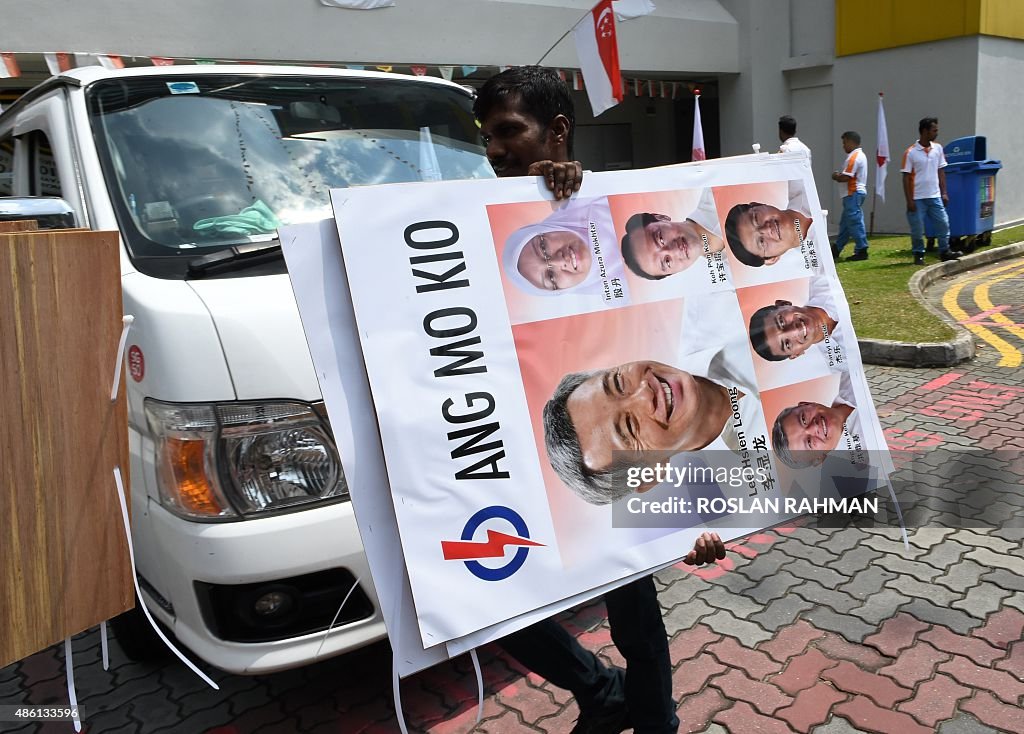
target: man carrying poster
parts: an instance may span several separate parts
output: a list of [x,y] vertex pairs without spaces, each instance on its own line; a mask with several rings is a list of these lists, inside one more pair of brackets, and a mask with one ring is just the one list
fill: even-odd
[[[574,734],[614,734],[632,726],[637,734],[675,733],[679,724],[672,695],[671,664],[666,633],[652,576],[646,576],[604,595],[612,638],[628,664],[624,683],[621,671],[611,671],[551,618],[504,637],[500,644],[521,663],[558,686],[572,691],[581,710]],[[542,174],[556,198],[566,198],[579,188],[583,173],[580,164],[570,160],[574,127],[573,104],[566,88],[553,70],[536,67],[517,67],[491,78],[482,88],[474,106],[489,161],[499,177]],[[694,566],[726,557],[723,543],[716,533],[701,535],[684,561]]]

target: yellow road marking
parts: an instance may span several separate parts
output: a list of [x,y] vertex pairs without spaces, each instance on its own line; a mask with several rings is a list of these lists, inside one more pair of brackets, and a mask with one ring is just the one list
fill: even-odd
[[[1024,272],[1024,264],[1018,269],[1001,275],[978,286],[974,290],[974,300],[982,312],[989,311],[994,311],[995,307],[990,300],[989,292],[992,286],[1002,281],[1013,278]],[[1024,341],[1024,329],[1002,313],[995,312],[989,317],[992,322],[1004,325],[1006,331]]]
[[[959,322],[967,321],[970,316],[958,305],[958,298],[964,287],[969,282],[988,277],[994,274],[1012,270],[1006,277],[1012,277],[1024,268],[1020,262],[970,276],[947,290],[942,299],[942,305],[953,318]],[[995,348],[1002,355],[998,366],[1011,367],[1019,367],[1022,362],[1022,352],[986,327],[971,323],[962,323],[968,330]],[[981,307],[983,311],[994,308],[991,304],[986,307]],[[1024,339],[1024,330],[1021,334],[1014,334]],[[987,289],[982,295],[987,299],[988,295]],[[997,314],[1008,322],[1005,316]],[[993,317],[993,320],[999,323],[1003,323]],[[1004,278],[1000,277],[993,283]]]

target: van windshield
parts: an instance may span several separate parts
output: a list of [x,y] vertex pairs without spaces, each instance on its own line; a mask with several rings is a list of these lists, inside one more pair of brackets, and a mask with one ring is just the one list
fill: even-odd
[[329,188],[384,183],[494,177],[483,152],[468,93],[442,85],[405,80],[352,77],[215,75],[136,77],[103,80],[89,87],[87,101],[95,137],[110,194],[133,262],[141,271],[166,277],[184,277],[189,259],[229,246],[274,239],[277,226],[331,217]]

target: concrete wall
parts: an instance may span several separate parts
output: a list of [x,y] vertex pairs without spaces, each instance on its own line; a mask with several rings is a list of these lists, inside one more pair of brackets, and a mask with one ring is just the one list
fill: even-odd
[[789,0],[722,0],[722,4],[737,21],[739,30],[739,74],[719,76],[722,150],[723,156],[751,153],[751,143],[759,142],[763,151],[778,149],[777,118],[789,110],[789,91],[781,70],[783,61],[789,57],[790,43]]
[[782,114],[790,114],[798,120],[798,136],[812,149],[813,171],[823,207],[828,208],[831,162],[827,150],[833,136],[831,132],[833,111],[831,68],[834,46],[832,4],[813,0],[723,0],[723,4],[736,19],[740,29],[740,74],[720,77],[722,156],[749,153],[751,143],[759,142],[762,151],[775,152],[779,145],[777,121]]
[[979,40],[977,109],[975,131],[987,137],[988,158],[1002,160],[1003,168],[997,175],[997,190],[996,218],[998,224],[1024,221],[1024,127],[1021,123],[1020,79],[1024,79],[1024,42],[982,36]]
[[[155,0],[91,0],[85,3],[68,0],[5,1],[0,31],[0,49],[17,52],[70,51],[130,55],[323,62],[506,65],[535,64],[559,37],[582,17],[593,4],[592,0],[400,0],[395,8],[361,11],[327,7],[314,0],[177,0],[168,3]],[[734,21],[716,0],[659,0],[656,14],[620,24],[620,53],[623,71],[711,73],[737,72],[737,29]],[[570,34],[546,58],[545,65],[579,68]]]
[[[889,143],[892,159],[888,169],[885,204],[878,200],[875,221],[875,232],[908,232],[900,168],[903,151],[918,138],[918,121],[925,116],[937,116],[940,122],[940,142],[975,133],[976,125],[976,93],[979,70],[979,37],[946,40],[838,58],[834,64],[833,160],[839,161],[841,154],[837,137],[843,130],[852,129],[861,133],[863,148],[869,159],[869,189],[865,209],[866,219],[870,218],[875,177],[873,161],[877,142],[877,94],[884,91]],[[1000,80],[1004,90],[1013,77]],[[833,191],[834,208],[839,199]],[[1000,210],[1000,216],[1007,213],[1005,208]]]

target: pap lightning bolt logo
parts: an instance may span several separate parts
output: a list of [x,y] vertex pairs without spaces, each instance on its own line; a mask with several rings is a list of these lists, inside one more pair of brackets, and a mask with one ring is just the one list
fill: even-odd
[[[545,545],[530,539],[528,527],[522,517],[511,508],[496,505],[479,510],[467,521],[459,541],[440,541],[444,560],[461,560],[472,574],[485,581],[500,581],[508,578],[518,571],[525,562],[530,548]],[[486,540],[474,540],[474,536],[483,524],[496,519],[511,525],[517,535],[513,535],[488,527],[486,531]],[[499,559],[504,557],[508,546],[516,547],[515,552],[507,563],[496,568],[485,566],[476,559]]]
[[463,560],[487,558],[499,558],[504,556],[506,545],[521,546],[543,546],[543,544],[524,538],[513,536],[494,530],[487,530],[487,540],[483,542],[467,541],[442,541],[441,545],[445,560]]

